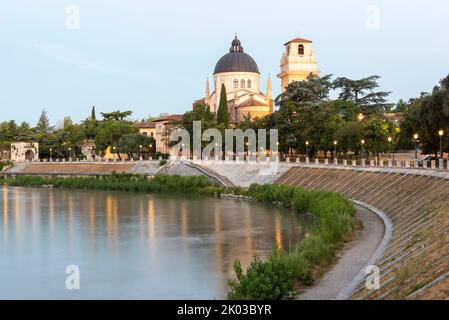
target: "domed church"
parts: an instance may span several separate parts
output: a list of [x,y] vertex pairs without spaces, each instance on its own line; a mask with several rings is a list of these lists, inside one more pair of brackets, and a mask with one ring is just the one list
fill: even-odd
[[[260,86],[260,73],[256,61],[249,55],[245,53],[241,42],[236,36],[231,43],[231,46],[228,53],[221,57],[216,64],[214,71],[214,90],[210,92],[208,79],[206,82],[205,97],[194,102],[193,106],[200,104],[205,104],[210,106],[211,111],[217,112],[219,104],[222,84],[224,84],[226,88],[229,115],[232,123],[238,123],[244,121],[246,117],[253,119],[265,116],[273,112],[273,102],[270,76],[267,80],[267,89],[266,94],[262,92]],[[285,50],[282,56],[280,65],[281,69],[278,76],[281,80],[281,91],[284,92],[287,85],[294,81],[306,81],[309,75],[319,75],[320,73],[317,68],[317,61],[311,46],[312,41],[301,38],[295,38],[284,44]]]
[[217,112],[220,99],[222,83],[226,88],[228,107],[231,122],[236,123],[242,122],[248,117],[252,119],[265,116],[273,111],[273,100],[271,92],[271,80],[268,76],[266,93],[261,92],[260,83],[260,73],[256,61],[249,55],[245,52],[240,40],[236,37],[232,42],[228,53],[221,57],[216,64],[213,75],[214,79],[214,90],[210,92],[208,79],[206,83],[205,97],[194,102],[194,106],[198,104],[206,104],[210,106],[211,111]]

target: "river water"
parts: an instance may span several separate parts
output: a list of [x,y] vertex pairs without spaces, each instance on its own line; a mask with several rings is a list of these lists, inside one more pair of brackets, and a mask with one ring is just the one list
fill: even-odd
[[256,253],[263,257],[269,254],[273,247],[286,247],[302,238],[304,233],[301,221],[292,212],[260,203],[237,200],[124,192],[37,189],[0,186],[0,299],[159,299],[225,299],[228,290],[227,280],[234,277],[233,260],[239,258],[245,267]]

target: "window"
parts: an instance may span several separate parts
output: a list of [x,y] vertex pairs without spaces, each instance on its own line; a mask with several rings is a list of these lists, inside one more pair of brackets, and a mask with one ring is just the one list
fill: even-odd
[[238,87],[238,80],[236,79],[234,79],[233,84],[234,88],[237,89]]
[[241,82],[240,88],[243,88],[241,89],[245,88],[245,80],[242,79]]
[[298,54],[300,55],[304,55],[304,47],[301,43],[298,47]]
[[251,81],[249,78],[247,81],[247,88],[251,88]]

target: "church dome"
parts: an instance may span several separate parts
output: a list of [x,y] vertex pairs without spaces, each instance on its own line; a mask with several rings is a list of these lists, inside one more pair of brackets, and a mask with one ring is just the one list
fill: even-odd
[[248,72],[259,73],[258,67],[254,59],[249,55],[243,52],[243,48],[241,44],[240,40],[235,37],[231,44],[230,52],[220,58],[215,67],[214,74],[228,72]]

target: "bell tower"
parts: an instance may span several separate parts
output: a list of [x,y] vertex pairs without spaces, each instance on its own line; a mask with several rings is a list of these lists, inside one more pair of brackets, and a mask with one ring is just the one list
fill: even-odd
[[283,93],[287,85],[293,81],[305,81],[309,75],[319,75],[320,73],[317,67],[317,61],[314,53],[312,49],[312,41],[301,38],[296,38],[284,44],[285,50],[282,56],[280,65],[281,71],[277,76],[281,79],[281,88]]

